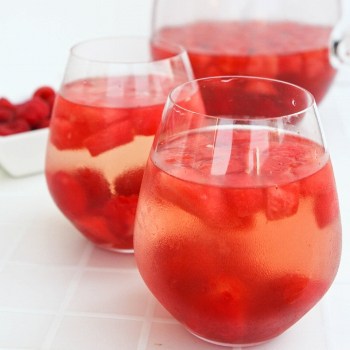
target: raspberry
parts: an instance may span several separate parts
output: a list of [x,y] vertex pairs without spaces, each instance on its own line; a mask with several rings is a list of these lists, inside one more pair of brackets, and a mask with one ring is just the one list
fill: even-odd
[[115,196],[105,205],[104,209],[104,213],[106,218],[109,222],[111,227],[114,228],[114,231],[118,236],[123,235],[130,236],[133,232],[134,222],[136,211],[137,204],[138,200],[138,195],[132,195],[130,196]]
[[50,87],[44,86],[35,91],[32,98],[20,104],[15,105],[6,98],[0,98],[0,135],[3,136],[31,130],[45,128],[49,126],[52,108],[55,96],[54,90]]
[[50,119],[48,118],[42,120],[37,124],[36,129],[40,129],[49,127],[50,123]]
[[114,180],[114,188],[116,192],[120,195],[123,195],[128,196],[134,194],[139,194],[140,189],[144,171],[144,168],[139,167],[141,168],[137,168],[131,169],[123,173]]
[[1,110],[3,108],[14,111],[15,109],[15,107],[8,99],[4,98],[0,98],[0,106]]
[[111,195],[108,182],[105,178],[102,173],[96,170],[87,167],[85,168],[79,168],[74,174],[75,179],[76,179],[84,190],[86,195],[87,200],[89,208],[100,208],[110,199]]
[[0,107],[0,123],[6,123],[10,121],[14,118],[15,114],[12,110],[5,108]]
[[14,118],[15,114],[15,108],[11,102],[8,99],[4,98],[0,98],[0,123],[8,122]]
[[0,126],[0,136],[6,136],[23,132],[29,131],[30,127],[26,120],[19,119],[14,119],[6,123],[1,123]]
[[78,217],[85,213],[88,206],[88,199],[85,190],[77,178],[72,173],[65,171],[60,171],[53,173],[47,173],[47,181],[49,190],[56,204],[60,209],[68,218],[73,219]]
[[36,129],[39,124],[44,120],[48,119],[50,114],[50,109],[47,103],[44,102],[41,98],[37,97],[33,97],[32,99],[21,104],[17,106],[17,118],[23,119],[27,121],[32,129]]
[[33,95],[33,98],[37,98],[37,97],[43,100],[52,108],[55,98],[55,92],[51,87],[47,86],[42,86],[35,91]]

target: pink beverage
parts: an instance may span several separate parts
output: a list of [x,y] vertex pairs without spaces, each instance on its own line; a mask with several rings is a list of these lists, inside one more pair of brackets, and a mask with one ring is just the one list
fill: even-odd
[[153,35],[161,39],[180,44],[187,49],[196,78],[227,75],[240,75],[259,76],[287,81],[303,87],[311,92],[318,102],[323,98],[334,78],[336,73],[330,62],[330,55],[329,44],[332,28],[327,26],[313,25],[289,21],[260,21],[248,20],[246,21],[199,21],[180,26],[170,26],[161,28]]
[[199,337],[221,344],[251,344],[263,342],[279,335],[295,323],[321,299],[333,281],[339,265],[341,245],[341,229],[337,196],[331,163],[328,154],[323,147],[307,139],[283,131],[270,128],[253,129],[245,126],[236,127],[226,125],[221,127],[194,130],[176,135],[166,143],[160,141],[148,162],[142,187],[135,228],[135,254],[140,273],[153,294],[173,316]]
[[[91,78],[67,84],[62,88],[55,105],[50,128],[50,135],[47,155],[46,174],[49,190],[57,206],[79,231],[99,246],[115,250],[128,251],[133,249],[133,237],[134,217],[145,163],[156,131],[159,123],[167,94],[174,81],[161,75]],[[144,91],[141,96],[140,89]]]

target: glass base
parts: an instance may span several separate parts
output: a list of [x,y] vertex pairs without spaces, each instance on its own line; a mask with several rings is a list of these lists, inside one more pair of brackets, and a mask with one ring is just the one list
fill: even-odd
[[187,328],[186,328],[188,332],[195,336],[196,337],[208,343],[225,347],[237,347],[246,348],[254,346],[257,346],[266,343],[267,343],[271,340],[266,340],[261,342],[251,343],[242,344],[234,343],[225,343],[212,340],[208,339],[197,334],[191,330]]
[[132,248],[117,248],[109,244],[96,244],[95,242],[95,244],[98,248],[112,252],[127,254],[132,254],[134,253],[134,249]]

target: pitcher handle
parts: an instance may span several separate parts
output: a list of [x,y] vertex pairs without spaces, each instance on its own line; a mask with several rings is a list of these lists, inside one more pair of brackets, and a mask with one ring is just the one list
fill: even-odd
[[331,58],[333,62],[336,66],[348,66],[350,69],[350,29],[348,21],[345,21],[343,18],[334,29],[331,42]]
[[342,38],[333,41],[332,50],[333,55],[338,62],[342,64],[348,64],[350,67],[350,32],[348,32],[344,34]]

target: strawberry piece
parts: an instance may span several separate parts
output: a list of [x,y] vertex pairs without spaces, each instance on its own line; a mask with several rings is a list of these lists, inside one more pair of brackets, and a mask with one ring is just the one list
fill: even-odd
[[266,215],[269,220],[277,220],[292,216],[297,212],[299,204],[299,199],[300,187],[298,183],[293,183],[281,186],[276,186],[270,187],[266,189]]
[[142,181],[143,178],[144,168],[142,167],[138,168],[136,168],[128,170],[127,171],[123,173],[114,180],[114,189],[116,193],[120,195],[129,196],[135,194],[139,194]]
[[134,135],[132,124],[129,120],[122,120],[114,123],[110,125],[106,128],[93,134],[89,137],[85,139],[83,143],[93,157],[110,150],[114,148],[128,143],[133,141]]
[[66,171],[60,171],[53,173],[47,173],[47,177],[48,187],[55,202],[58,207],[68,218],[73,219],[83,214],[86,210],[88,206],[88,200],[86,192],[79,181],[74,174]]
[[43,86],[34,91],[33,98],[35,98],[37,97],[43,100],[49,105],[50,109],[52,109],[52,105],[53,106],[56,94],[54,90],[51,87],[47,86]]
[[85,192],[89,208],[99,208],[105,204],[111,197],[111,193],[109,188],[109,184],[101,172],[90,168],[85,167],[77,169],[74,175],[77,180]]
[[30,100],[24,103],[17,106],[16,110],[17,118],[26,120],[28,122],[32,129],[36,129],[38,124],[44,120],[49,118],[50,114],[50,109],[47,103],[45,103],[41,98],[35,97]]
[[15,134],[28,131],[31,130],[29,125],[26,120],[18,119],[14,119],[6,123],[1,123],[0,126],[0,136],[6,136]]

